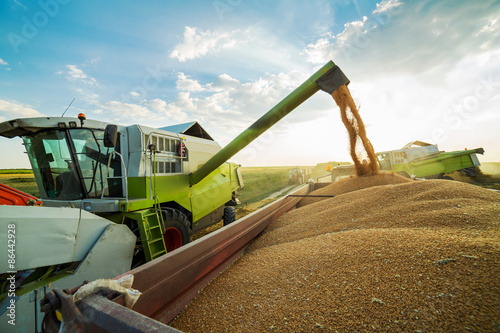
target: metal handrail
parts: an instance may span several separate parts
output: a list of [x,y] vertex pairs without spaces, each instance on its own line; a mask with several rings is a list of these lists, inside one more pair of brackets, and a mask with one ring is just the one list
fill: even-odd
[[332,177],[332,174],[328,174],[326,175],[325,175],[317,177],[317,181],[319,184],[319,179],[326,177]]
[[[125,199],[127,203],[128,201],[128,189],[127,172],[123,157],[121,154],[116,151],[112,151],[110,154],[107,165],[106,174],[106,179],[101,195],[101,199],[105,198],[104,197],[105,190],[108,184],[107,180],[110,179],[115,179],[120,178],[124,180],[125,186]],[[113,154],[117,154],[120,158],[120,161],[123,168],[123,172],[121,176],[119,177],[109,177],[109,170]]]

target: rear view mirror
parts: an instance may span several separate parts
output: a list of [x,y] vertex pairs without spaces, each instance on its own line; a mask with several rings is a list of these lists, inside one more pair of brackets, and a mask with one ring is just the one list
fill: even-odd
[[116,144],[118,134],[117,129],[117,125],[107,125],[105,129],[103,141],[105,147],[110,148],[115,146]]

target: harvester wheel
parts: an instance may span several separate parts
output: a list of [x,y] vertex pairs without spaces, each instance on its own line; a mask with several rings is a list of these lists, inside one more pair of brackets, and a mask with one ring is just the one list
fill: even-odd
[[162,208],[162,212],[164,223],[164,229],[163,236],[167,252],[174,250],[190,242],[191,242],[190,233],[190,226],[189,222],[187,218],[183,213],[178,210],[170,208]]
[[225,226],[235,221],[236,218],[235,213],[234,207],[230,206],[228,206],[224,208],[223,223],[224,227]]
[[443,176],[441,177],[440,178],[440,179],[447,180],[454,180],[452,177],[448,176]]

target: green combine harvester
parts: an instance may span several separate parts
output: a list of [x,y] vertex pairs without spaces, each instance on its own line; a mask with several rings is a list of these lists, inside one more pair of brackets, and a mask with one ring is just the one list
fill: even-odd
[[[24,330],[39,332],[41,325],[39,302],[51,288],[69,288],[88,280],[115,277],[137,266],[155,259],[190,242],[192,234],[222,220],[226,226],[235,220],[234,207],[238,202],[237,194],[243,183],[238,164],[226,161],[319,90],[331,93],[349,81],[339,68],[331,60],[246,130],[223,148],[196,122],[160,128],[139,125],[124,126],[87,119],[83,113],[76,118],[57,117],[23,118],[0,123],[0,135],[8,138],[21,137],[26,148],[44,207],[32,207],[8,205],[0,206],[0,228],[5,236],[9,228],[15,232],[15,245],[12,252],[0,251],[0,331]],[[15,300],[16,327],[11,326],[12,304]]]
[[405,145],[402,149],[376,153],[380,170],[394,172],[406,177],[436,179],[452,179],[448,174],[460,170],[466,175],[472,177],[476,176],[475,167],[481,165],[476,154],[483,154],[485,149],[481,148],[475,149],[449,152],[439,151],[438,146],[420,141],[414,141]]
[[[409,178],[442,179],[453,180],[448,174],[457,171],[461,171],[467,176],[472,177],[476,176],[475,168],[481,165],[476,154],[483,154],[485,149],[481,148],[467,150],[447,152],[438,150],[438,146],[420,141],[414,141],[405,145],[402,149],[380,152],[376,154],[380,172],[393,172],[402,176]],[[331,168],[332,182],[348,176],[355,175],[355,170],[353,165],[344,165]]]

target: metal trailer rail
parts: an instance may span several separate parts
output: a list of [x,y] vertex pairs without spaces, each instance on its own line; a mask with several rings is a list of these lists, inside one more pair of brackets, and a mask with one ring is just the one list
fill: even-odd
[[[249,215],[231,224],[163,256],[115,278],[130,274],[134,276],[133,288],[139,290],[142,294],[132,310],[123,306],[123,295],[104,291],[89,296],[76,303],[72,302],[69,296],[79,288],[62,291],[57,289],[47,295],[42,302],[42,311],[46,312],[44,326],[46,332],[59,332],[60,324],[54,311],[59,310],[66,326],[60,331],[83,332],[145,332],[149,331],[162,332],[179,332],[168,325],[197,294],[211,280],[233,263],[244,251],[247,246],[274,220],[284,213],[295,207],[301,198],[317,187],[309,184]],[[323,188],[324,184],[314,184],[319,186]]]

